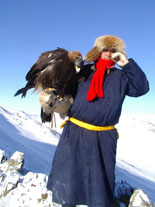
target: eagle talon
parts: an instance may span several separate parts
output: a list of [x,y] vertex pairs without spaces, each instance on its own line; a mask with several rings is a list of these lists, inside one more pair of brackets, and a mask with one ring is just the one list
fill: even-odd
[[44,91],[47,93],[56,92],[56,89],[54,88],[46,88]]
[[59,95],[56,96],[60,102],[61,101],[64,99]]
[[61,97],[60,96],[59,101],[62,101],[64,99]]

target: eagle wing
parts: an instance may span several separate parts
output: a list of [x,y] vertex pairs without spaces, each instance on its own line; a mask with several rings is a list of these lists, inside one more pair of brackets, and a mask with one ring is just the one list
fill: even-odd
[[48,51],[41,54],[35,64],[34,63],[25,77],[27,82],[24,88],[19,89],[16,93],[15,96],[22,94],[22,97],[25,97],[28,90],[32,88],[35,90],[40,90],[39,99],[41,106],[42,111],[41,116],[43,122],[50,121],[52,120],[53,114],[54,111],[58,113],[61,117],[65,116],[69,108],[72,104],[77,91],[78,85],[78,77],[76,72],[75,65],[82,67],[81,66],[82,56],[79,56],[80,53],[77,51],[69,52],[63,48],[59,48],[52,51]]
[[[25,77],[27,82],[24,88],[19,89],[15,94],[15,96],[22,94],[22,97],[25,97],[28,90],[35,87],[37,83],[38,77],[42,77],[39,75],[42,74],[48,69],[49,72],[49,68],[51,69],[56,66],[57,68],[56,63],[58,63],[60,67],[61,65],[60,63],[67,57],[68,59],[67,53],[68,55],[68,51],[64,49],[60,48],[57,49],[52,51],[48,51],[41,54],[38,59],[36,63],[32,65],[32,66],[29,71],[26,75],[26,77]],[[50,66],[52,67],[47,67]]]

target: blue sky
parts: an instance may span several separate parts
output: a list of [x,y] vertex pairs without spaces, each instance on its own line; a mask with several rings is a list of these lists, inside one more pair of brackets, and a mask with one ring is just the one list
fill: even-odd
[[95,40],[98,36],[108,34],[115,35],[123,39],[126,43],[126,50],[128,58],[132,57],[136,61],[146,74],[150,84],[150,91],[144,96],[137,98],[131,98],[127,97],[123,106],[123,112],[134,113],[140,113],[155,114],[155,54],[154,50],[155,46],[155,0],[130,0],[126,1],[122,0],[113,0],[109,1],[99,0],[77,0],[79,1],[68,0],[0,0],[0,105],[9,110],[23,110],[29,113],[40,113],[40,106],[38,100],[38,93],[31,94],[32,90],[28,92],[26,98],[14,97],[15,92],[26,84],[25,77],[26,74],[42,52],[55,49],[58,47],[62,47],[68,50],[78,50],[82,52],[83,56],[92,48]]

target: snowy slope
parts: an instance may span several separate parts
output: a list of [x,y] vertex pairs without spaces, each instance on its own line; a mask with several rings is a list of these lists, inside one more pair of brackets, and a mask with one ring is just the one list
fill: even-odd
[[42,124],[34,119],[29,115],[21,111],[17,112],[10,112],[6,110],[1,107],[0,110],[0,149],[4,150],[9,157],[12,154],[16,151],[24,152],[25,156],[25,160],[24,167],[25,169],[30,170],[34,172],[38,172],[48,174],[51,166],[52,158],[57,144],[59,139],[59,134],[47,126]]
[[149,197],[154,203],[155,201],[155,180],[153,177],[152,178],[148,172],[145,172],[145,170],[135,167],[135,166],[128,163],[123,160],[121,160],[117,159],[116,170],[115,175],[116,173],[116,182],[121,181],[125,181],[130,184],[133,188],[140,189],[142,189]]
[[155,180],[155,164],[154,160],[155,156],[155,116],[139,115],[129,114],[131,115],[122,115],[119,124],[115,127],[117,127],[120,135],[120,140],[119,138],[118,143],[117,154],[118,158],[122,159],[136,166],[137,167],[142,168],[149,172],[151,172]]
[[123,180],[127,181],[130,185],[134,187],[143,189],[150,197],[155,202],[155,117],[153,116],[140,115],[130,114],[122,115],[122,116],[118,125],[116,126],[119,132],[120,138],[118,139],[117,152],[117,158],[116,177],[116,181]]
[[[117,154],[116,181],[124,180],[128,182],[131,186],[138,188],[142,188],[149,196],[152,201],[155,202],[155,161],[154,163],[155,152],[154,148],[155,144],[155,121],[154,117],[150,118],[144,117],[138,117],[134,115],[121,116],[122,117],[117,127],[119,131],[120,137],[118,141]],[[0,149],[4,150],[9,155],[13,154],[16,151],[24,152],[25,156],[25,160],[24,167],[26,171],[30,170],[34,172],[44,173],[48,175],[51,165],[52,160],[57,144],[59,140],[59,133],[54,130],[52,130],[48,124],[41,124],[38,116],[33,116],[21,111],[15,112],[10,112],[0,107]],[[61,125],[60,124],[61,120],[58,120],[57,126]]]

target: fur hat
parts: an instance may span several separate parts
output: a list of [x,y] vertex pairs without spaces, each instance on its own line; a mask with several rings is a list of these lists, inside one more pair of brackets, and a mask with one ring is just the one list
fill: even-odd
[[89,63],[92,62],[96,61],[100,56],[102,51],[106,49],[107,50],[114,52],[120,52],[124,54],[125,54],[125,45],[124,41],[119,38],[115,36],[109,35],[103,35],[105,36],[101,36],[96,39],[94,46],[85,56],[85,61]]

